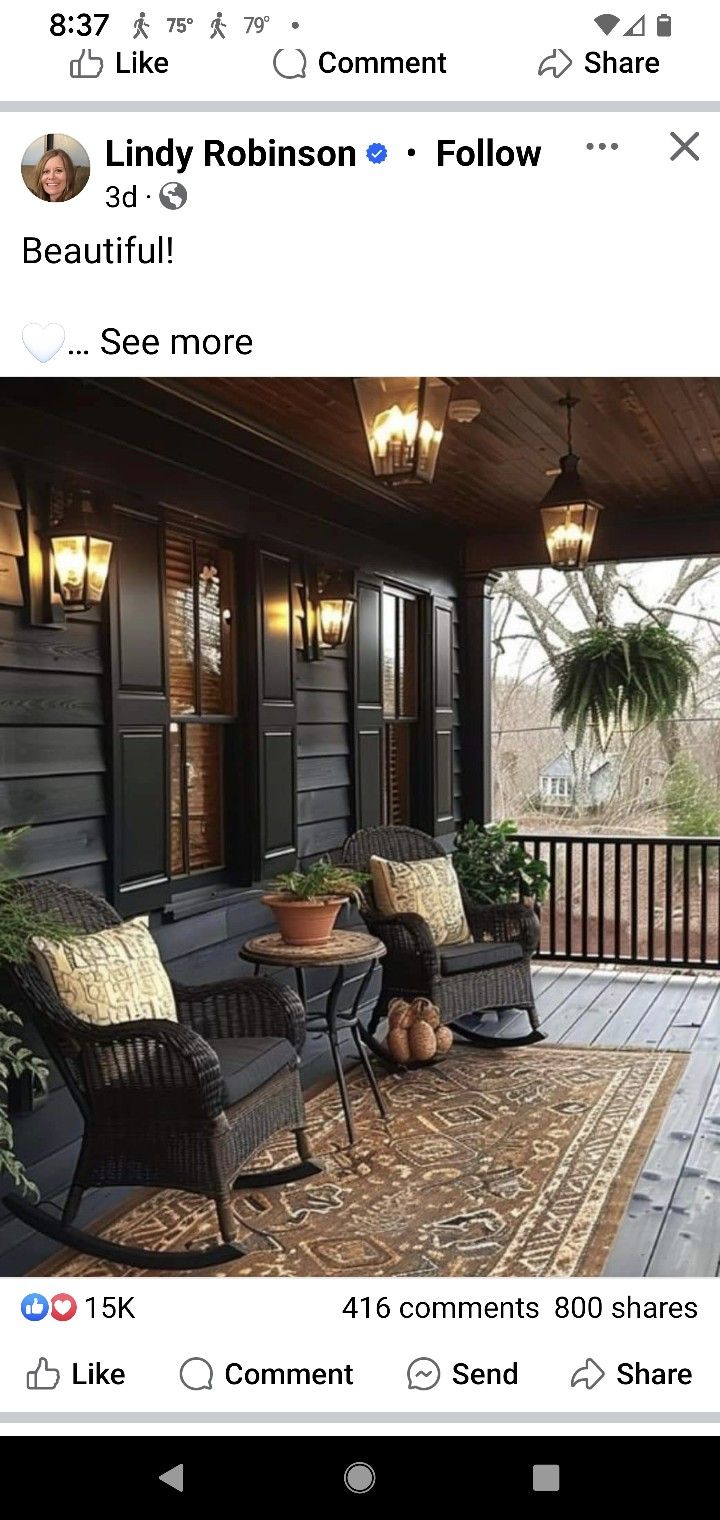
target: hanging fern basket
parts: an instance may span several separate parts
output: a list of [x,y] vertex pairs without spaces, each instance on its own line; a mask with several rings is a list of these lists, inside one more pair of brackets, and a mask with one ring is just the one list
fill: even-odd
[[693,686],[698,669],[694,656],[685,643],[663,625],[655,622],[644,622],[624,627],[612,628],[600,626],[580,635],[559,660],[556,667],[557,683],[552,712],[560,718],[564,731],[573,732],[577,745],[581,744],[588,730],[592,730],[604,751],[617,731],[624,736],[654,721],[671,718],[681,711]]

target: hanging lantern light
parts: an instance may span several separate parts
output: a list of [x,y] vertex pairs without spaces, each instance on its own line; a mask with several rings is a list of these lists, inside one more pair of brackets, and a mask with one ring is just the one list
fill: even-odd
[[591,551],[599,513],[603,509],[601,504],[592,499],[579,472],[579,459],[572,450],[572,411],[579,401],[569,393],[558,402],[566,408],[568,453],[560,458],[560,471],[540,505],[544,533],[550,562],[554,569],[581,570],[586,566]]
[[354,379],[355,391],[368,447],[373,474],[392,483],[432,483],[442,441],[451,391],[450,383],[438,378]]
[[91,493],[81,490],[79,504],[74,496],[68,497],[55,491],[52,498],[49,535],[54,573],[63,608],[67,611],[86,611],[101,603],[107,580],[114,541],[108,534],[95,531],[93,523],[93,509]]

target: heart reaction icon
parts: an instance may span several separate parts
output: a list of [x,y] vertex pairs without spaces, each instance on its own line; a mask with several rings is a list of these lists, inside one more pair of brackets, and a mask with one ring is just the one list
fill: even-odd
[[65,330],[59,323],[49,323],[43,327],[37,323],[28,323],[22,330],[22,340],[29,353],[40,363],[47,363],[61,350],[65,341]]
[[54,1319],[61,1321],[67,1321],[73,1318],[77,1310],[77,1304],[75,1299],[70,1294],[62,1293],[52,1297],[51,1302],[51,1314]]

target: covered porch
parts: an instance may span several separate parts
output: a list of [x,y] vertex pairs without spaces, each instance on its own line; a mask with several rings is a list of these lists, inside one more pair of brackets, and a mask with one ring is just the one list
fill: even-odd
[[[490,613],[497,569],[539,565],[547,555],[536,508],[563,445],[560,380],[457,380],[454,394],[480,408],[474,421],[448,421],[435,481],[403,490],[374,479],[350,379],[99,383],[3,382],[0,388],[3,538],[1,560],[13,593],[0,601],[0,828],[31,826],[18,843],[18,868],[30,880],[46,877],[98,893],[127,918],[145,914],[172,980],[196,987],[250,972],[238,952],[271,924],[261,885],[277,873],[339,855],[349,834],[381,824],[408,825],[433,836],[447,852],[463,819],[491,817]],[[612,1274],[665,1275],[718,1272],[717,1139],[720,1002],[716,841],[704,841],[701,873],[682,865],[698,842],[668,841],[624,838],[596,855],[597,844],[537,837],[530,847],[555,862],[553,894],[534,971],[536,999],[548,1045],[690,1052],[689,1063],[673,1095],[604,1269]],[[720,551],[720,388],[715,381],[582,381],[577,447],[606,508],[594,549],[599,559],[705,554]],[[116,535],[107,593],[98,607],[75,614],[59,605],[43,544],[53,500],[89,496],[96,521]],[[46,1200],[62,1201],[78,1152],[81,1122],[64,1082],[53,1068],[47,1099],[21,1101],[14,1117],[18,1148]],[[308,632],[324,576],[340,572],[356,606],[347,642],[319,651]],[[0,1271],[29,1272],[48,1255],[47,1243],[5,1214],[0,1219]],[[309,1038],[303,1053],[302,1081],[309,1092],[333,1073],[324,1038]],[[119,1201],[102,1188],[85,1199],[80,1222],[90,1224]],[[308,978],[308,1010],[321,1009],[332,977],[322,970]],[[379,968],[363,993],[361,1016],[367,1020],[379,993]],[[348,1007],[364,978],[359,970],[342,990]],[[519,1015],[504,1019],[503,1034],[526,1027]]]

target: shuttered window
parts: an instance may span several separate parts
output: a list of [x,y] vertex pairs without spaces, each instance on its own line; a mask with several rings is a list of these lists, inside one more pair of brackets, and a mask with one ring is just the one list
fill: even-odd
[[414,807],[413,762],[417,732],[419,671],[418,666],[418,600],[409,593],[385,587],[383,594],[383,707],[384,729],[383,757],[385,822],[393,825],[412,824]]
[[166,534],[166,606],[167,610],[170,708],[170,800],[171,876],[176,879],[221,869],[225,866],[224,801],[227,735],[235,717],[233,627],[233,564],[231,551],[207,539],[196,539],[173,529]]

